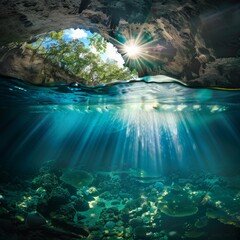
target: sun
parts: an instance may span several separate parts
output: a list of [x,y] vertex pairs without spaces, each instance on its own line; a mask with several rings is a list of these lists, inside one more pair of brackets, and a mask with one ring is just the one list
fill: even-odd
[[125,43],[124,47],[124,51],[127,56],[132,59],[136,59],[140,57],[142,52],[142,51],[141,47],[135,42],[133,41],[129,41]]
[[158,44],[158,40],[157,39],[153,39],[146,35],[144,30],[138,30],[138,33],[133,33],[133,32],[130,28],[129,31],[124,32],[120,40],[114,39],[116,38],[111,37],[112,42],[116,45],[125,62],[129,67],[130,65],[132,69],[138,69],[140,73],[140,71],[144,72],[146,67],[150,62],[150,65],[153,60],[157,60],[159,57],[159,48],[157,49]]

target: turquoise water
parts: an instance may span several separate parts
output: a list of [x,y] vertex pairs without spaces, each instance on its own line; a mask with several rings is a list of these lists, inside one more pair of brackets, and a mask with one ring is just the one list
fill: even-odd
[[[1,168],[6,176],[2,181],[0,194],[10,201],[19,201],[7,195],[7,186],[16,184],[16,176],[29,182],[37,182],[36,178],[45,178],[44,172],[57,177],[57,185],[70,192],[68,204],[73,203],[74,196],[83,200],[90,206],[90,210],[78,210],[79,214],[85,216],[85,220],[76,220],[76,211],[70,218],[73,223],[88,228],[90,239],[183,239],[187,238],[210,239],[237,239],[240,216],[240,176],[240,91],[230,91],[188,88],[164,76],[156,76],[134,81],[107,84],[91,88],[78,85],[57,85],[49,87],[34,86],[11,79],[1,79],[0,94],[0,146]],[[52,194],[43,183],[29,191],[25,190],[25,183],[21,182],[19,189],[12,190],[24,197],[38,196],[38,201],[22,210],[21,205],[12,215],[8,205],[3,207],[8,211],[5,218],[21,215],[25,224],[29,212],[38,211],[53,225],[62,228],[66,231],[72,231],[72,226],[56,223],[52,215],[45,214],[46,209],[38,202],[47,201],[47,197],[40,198],[34,191],[40,188],[47,191],[47,196]],[[77,192],[61,179],[61,174],[67,171],[77,170],[77,174],[89,173],[94,180],[80,186]],[[91,213],[98,217],[99,211],[113,211],[113,207],[117,208],[116,219],[103,212],[98,223],[91,221]],[[183,213],[178,209],[185,201],[190,207]],[[226,234],[216,235],[216,228],[223,228]],[[91,206],[96,199],[101,199],[102,205]],[[97,193],[85,193],[91,188],[96,188]],[[91,230],[92,225],[97,225],[99,230]],[[49,167],[53,162],[54,170]],[[147,207],[143,211],[144,203]],[[5,236],[5,229],[1,236]]]
[[[85,166],[94,170],[126,170],[131,168],[144,170],[150,174],[159,175],[169,174],[174,171],[190,171],[194,170],[224,171],[228,169],[235,169],[235,164],[239,164],[238,158],[240,153],[239,125],[240,91],[225,91],[206,89],[191,89],[176,83],[149,83],[149,79],[156,82],[166,78],[162,77],[148,79],[148,83],[144,82],[134,82],[101,86],[95,88],[60,86],[43,88],[15,82],[3,81],[1,89],[1,100],[0,107],[2,112],[1,125],[1,155],[7,160],[6,165],[14,164],[19,169],[25,167],[20,156],[28,155],[24,157],[24,163],[32,165],[38,164],[48,160],[55,160],[71,167]],[[32,146],[30,152],[28,146]],[[41,154],[44,148],[44,156]]]

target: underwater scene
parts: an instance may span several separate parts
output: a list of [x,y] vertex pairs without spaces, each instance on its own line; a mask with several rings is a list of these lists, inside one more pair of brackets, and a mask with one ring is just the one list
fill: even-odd
[[0,239],[18,240],[59,239],[63,240],[86,239],[102,240],[129,239],[143,240],[148,239],[164,240],[171,239],[239,239],[240,231],[240,91],[219,89],[189,88],[168,77],[162,75],[130,81],[116,82],[89,87],[79,84],[58,84],[40,87],[21,82],[13,79],[1,78],[0,93],[0,233]]

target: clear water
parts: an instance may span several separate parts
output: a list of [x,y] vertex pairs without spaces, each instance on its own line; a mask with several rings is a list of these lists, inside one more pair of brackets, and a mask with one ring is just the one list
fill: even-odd
[[[227,91],[208,89],[195,89],[186,87],[164,76],[157,76],[134,81],[108,84],[91,88],[80,86],[57,85],[50,87],[39,87],[30,85],[11,79],[1,79],[0,94],[0,145],[1,167],[10,177],[7,184],[11,185],[12,176],[29,181],[43,174],[40,169],[51,161],[58,170],[57,178],[68,169],[79,169],[89,172],[95,179],[87,188],[97,188],[99,196],[93,194],[94,199],[100,196],[105,203],[105,207],[94,206],[84,213],[87,220],[95,212],[115,206],[121,211],[126,211],[126,201],[132,201],[142,197],[149,206],[145,213],[136,214],[137,208],[142,207],[142,203],[134,209],[128,209],[128,220],[122,219],[125,215],[121,212],[119,219],[115,221],[110,218],[98,223],[100,230],[90,231],[89,239],[186,239],[192,238],[207,239],[237,239],[240,216],[240,112],[240,91]],[[198,209],[198,213],[190,216],[171,216],[165,213],[163,205],[165,194],[172,200],[171,204],[174,205],[174,196],[179,200],[178,194],[174,195],[174,191],[187,193],[190,199]],[[130,222],[137,217],[146,218],[148,211],[152,219],[136,226]],[[3,197],[13,201],[6,193],[6,182],[2,182],[0,193]],[[106,191],[119,200],[113,205],[111,199],[104,197]],[[91,221],[82,220],[77,223],[90,229]],[[26,218],[28,211],[36,210],[37,202],[35,207],[24,210],[23,218]],[[206,218],[203,227],[196,227],[196,222]],[[202,193],[202,199],[198,203],[192,197]],[[91,205],[88,193],[81,197]],[[223,228],[226,234],[218,233],[214,230]],[[115,226],[106,225],[108,221],[113,221]],[[116,231],[112,235],[103,231]],[[117,221],[125,222],[117,227]],[[124,233],[117,235],[122,227]],[[157,181],[161,185],[160,189],[156,186]],[[103,188],[107,183],[111,188]],[[125,200],[121,195],[128,194]],[[65,182],[63,188],[69,188]],[[76,189],[71,195],[77,195]],[[59,178],[59,186],[63,184]],[[128,184],[130,180],[133,190]],[[51,222],[51,217],[45,216]],[[228,196],[227,201],[223,196]],[[201,202],[206,200],[206,205]]]

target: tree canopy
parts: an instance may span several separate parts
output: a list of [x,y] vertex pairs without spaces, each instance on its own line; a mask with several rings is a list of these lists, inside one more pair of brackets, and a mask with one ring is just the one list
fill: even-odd
[[136,78],[137,74],[136,70],[131,71],[126,67],[119,67],[114,60],[103,61],[100,54],[104,54],[106,50],[107,44],[106,40],[98,34],[94,34],[88,38],[90,42],[88,46],[96,48],[94,52],[88,47],[79,39],[67,40],[63,38],[64,32],[63,31],[59,32],[52,32],[40,38],[35,42],[27,46],[31,48],[37,53],[40,54],[50,61],[54,64],[70,73],[83,79],[85,79],[85,85],[93,85],[110,82],[118,80],[126,80]]

